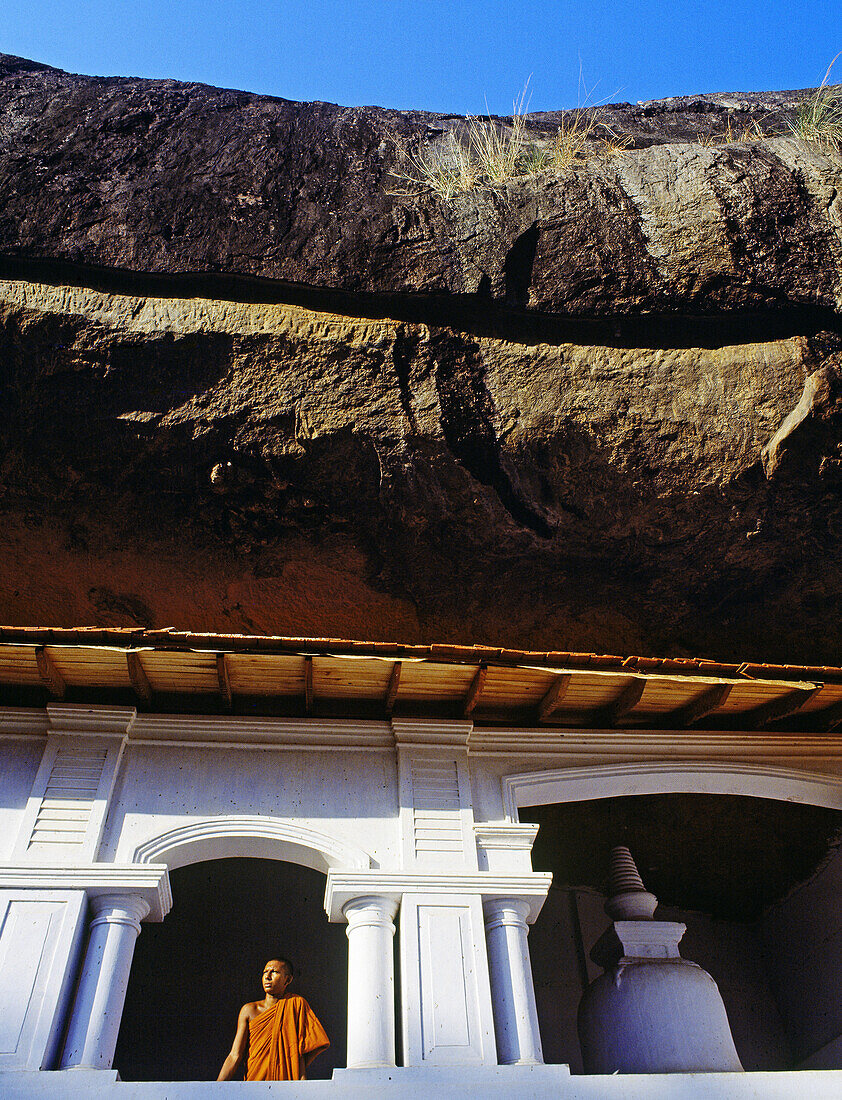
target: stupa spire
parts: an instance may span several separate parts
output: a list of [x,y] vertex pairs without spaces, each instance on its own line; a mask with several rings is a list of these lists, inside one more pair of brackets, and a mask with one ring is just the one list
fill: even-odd
[[612,920],[652,920],[657,905],[657,898],[645,888],[634,859],[628,847],[624,846],[617,846],[612,849],[609,867],[609,898],[605,905],[605,911]]

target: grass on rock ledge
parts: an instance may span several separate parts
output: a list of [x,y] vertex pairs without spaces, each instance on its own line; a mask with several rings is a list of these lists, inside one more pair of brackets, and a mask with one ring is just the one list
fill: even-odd
[[[633,145],[632,138],[616,133],[608,124],[600,107],[579,107],[564,117],[553,138],[531,132],[526,122],[528,104],[525,87],[509,120],[467,116],[463,125],[451,128],[439,142],[391,138],[397,150],[397,164],[391,173],[397,184],[390,193],[408,195],[431,192],[444,201],[471,190],[491,190],[511,180],[536,176],[545,172],[566,172],[574,163],[615,154]],[[790,121],[782,121],[778,111],[749,124],[740,132],[733,130],[729,116],[724,134],[699,135],[698,142],[705,146],[754,143],[789,134],[819,148],[822,153],[836,157],[842,154],[842,85],[827,84],[837,56],[828,67],[821,85],[796,106]]]
[[790,127],[792,133],[801,139],[816,145],[825,153],[838,155],[842,150],[842,85],[832,85],[828,83],[832,68],[841,55],[837,54],[828,67],[821,85],[799,105],[795,120]]
[[526,125],[528,80],[508,120],[467,116],[461,135],[455,127],[438,143],[407,143],[393,137],[398,153],[398,164],[392,175],[400,182],[394,193],[411,194],[429,190],[442,199],[451,199],[457,194],[476,189],[491,189],[511,179],[533,176],[546,171],[565,171],[576,161],[590,157],[611,155],[631,144],[631,139],[616,134],[603,119],[601,108],[593,106],[580,107],[569,113],[551,139],[531,133]]
[[582,108],[574,110],[557,130],[553,139],[539,138],[530,133],[526,125],[524,111],[516,109],[509,122],[468,117],[461,134],[454,128],[438,143],[421,142],[414,145],[396,140],[398,163],[392,174],[399,182],[393,193],[408,194],[430,191],[443,199],[450,199],[461,193],[477,189],[492,189],[512,179],[534,176],[546,171],[564,171],[574,163],[595,156],[608,156],[627,147],[632,140],[615,134],[601,118],[599,108]]

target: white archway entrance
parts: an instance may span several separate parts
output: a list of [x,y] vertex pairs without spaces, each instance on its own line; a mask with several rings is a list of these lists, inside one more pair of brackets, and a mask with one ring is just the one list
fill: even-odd
[[346,1041],[348,946],[345,924],[329,923],[323,904],[325,877],[323,870],[277,858],[278,846],[255,855],[238,855],[243,838],[233,838],[212,855],[207,847],[186,847],[183,837],[181,846],[169,851],[173,907],[162,923],[147,923],[137,940],[113,1063],[123,1080],[214,1080],[229,1049],[242,1003],[261,997],[260,975],[267,958],[288,957],[296,968],[294,991],[306,996],[331,1038],[331,1048],[312,1065],[310,1076],[328,1079],[335,1068],[346,1065]]
[[188,864],[215,859],[244,857],[272,859],[302,865],[324,873],[331,869],[351,871],[369,869],[371,858],[361,849],[307,826],[283,819],[240,815],[228,815],[194,821],[167,831],[146,841],[135,849],[132,862],[146,864],[163,863],[171,870]]
[[554,803],[636,795],[676,793],[720,794],[751,796],[795,802],[842,810],[842,777],[774,766],[727,763],[641,762],[546,770],[511,774],[503,778],[503,801],[508,820],[518,822],[518,807],[546,805]]
[[[653,760],[516,772],[502,778],[508,820],[538,823],[541,829],[533,853],[536,869],[555,873],[554,888],[530,936],[540,1023],[548,1059],[577,1065],[576,1012],[582,992],[596,975],[588,954],[606,926],[600,876],[612,844],[628,843],[639,860],[646,884],[665,902],[664,919],[687,923],[686,954],[715,977],[723,993],[744,1064],[754,1070],[790,1069],[818,1044],[821,1030],[808,1019],[802,1005],[817,1003],[828,1018],[831,1014],[811,975],[836,972],[839,959],[823,946],[839,926],[831,911],[839,892],[831,865],[822,870],[842,814],[842,778],[781,763]],[[796,883],[809,886],[803,902],[789,892]],[[811,951],[816,958],[802,967],[800,956]],[[827,912],[818,902],[828,896]]]

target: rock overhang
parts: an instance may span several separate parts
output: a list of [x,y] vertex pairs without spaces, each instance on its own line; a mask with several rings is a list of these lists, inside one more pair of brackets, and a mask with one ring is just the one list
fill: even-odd
[[[460,121],[442,116],[304,104],[174,82],[86,78],[6,58],[2,85],[9,139],[0,167],[5,385],[3,504],[6,515],[4,616],[8,622],[89,622],[455,641],[498,641],[522,647],[594,649],[835,663],[836,625],[839,436],[840,168],[833,158],[784,136],[756,143],[711,144],[726,128],[790,111],[799,94],[716,96],[606,109],[609,121],[641,147],[442,202],[430,194],[390,195],[391,132],[434,140]],[[557,114],[530,118],[536,133],[551,135]]]

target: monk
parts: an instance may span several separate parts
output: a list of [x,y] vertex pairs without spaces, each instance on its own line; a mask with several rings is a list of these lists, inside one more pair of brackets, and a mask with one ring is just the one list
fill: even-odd
[[286,992],[293,978],[293,966],[288,960],[281,958],[268,961],[261,976],[265,999],[244,1004],[239,1014],[237,1030],[231,1050],[224,1062],[218,1077],[218,1081],[231,1080],[248,1050],[245,1081],[274,1080],[303,1080],[306,1076],[306,1068],[313,1059],[330,1045],[324,1029],[304,997]]

